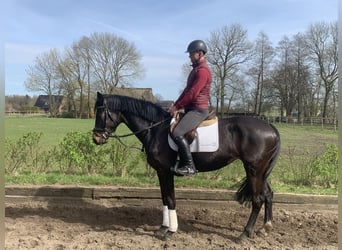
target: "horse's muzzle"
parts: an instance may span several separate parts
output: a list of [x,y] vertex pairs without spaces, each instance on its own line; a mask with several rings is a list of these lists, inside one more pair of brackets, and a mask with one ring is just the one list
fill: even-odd
[[97,132],[94,131],[93,134],[93,142],[97,145],[102,145],[106,143],[109,136],[108,135],[106,132],[101,133]]

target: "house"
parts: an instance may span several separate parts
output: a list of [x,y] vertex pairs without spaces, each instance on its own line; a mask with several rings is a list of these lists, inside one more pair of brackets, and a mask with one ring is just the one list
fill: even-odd
[[174,101],[168,100],[163,100],[165,101],[160,101],[156,102],[156,105],[160,106],[162,108],[166,111],[168,111],[171,106],[173,102]]
[[[39,95],[34,105],[35,106],[45,111],[45,112],[49,112],[50,110],[49,96],[47,95]],[[53,95],[51,96],[53,105],[54,106],[56,107],[56,113],[58,114],[62,113],[62,110],[64,102],[64,96],[58,95]]]
[[152,88],[129,88],[121,87],[119,88],[115,87],[110,90],[110,94],[114,94],[119,95],[133,97],[133,98],[140,99],[152,102],[156,102],[156,98],[154,97],[152,92]]
[[116,87],[111,89],[110,93],[113,94],[119,95],[132,97],[138,99],[140,99],[152,102],[161,107],[165,110],[167,111],[171,105],[173,101],[167,100],[163,101],[159,100],[155,97],[154,96],[152,92],[152,88],[123,88],[125,87],[117,88]]

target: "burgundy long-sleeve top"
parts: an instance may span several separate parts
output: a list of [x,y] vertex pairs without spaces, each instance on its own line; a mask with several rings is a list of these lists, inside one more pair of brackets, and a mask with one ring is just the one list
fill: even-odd
[[200,61],[200,62],[193,66],[193,68],[188,77],[186,86],[182,93],[177,100],[174,105],[178,109],[184,108],[185,110],[200,109],[209,109],[210,86],[211,88],[212,79],[211,72],[207,64],[205,59]]

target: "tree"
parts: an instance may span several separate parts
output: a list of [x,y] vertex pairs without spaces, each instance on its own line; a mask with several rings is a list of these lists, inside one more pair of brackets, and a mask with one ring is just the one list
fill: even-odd
[[266,76],[269,75],[269,68],[271,63],[274,56],[274,50],[268,37],[264,32],[260,32],[255,42],[253,49],[254,52],[252,61],[252,65],[249,71],[250,76],[251,75],[256,87],[254,93],[254,108],[253,112],[260,115],[264,97],[263,92]]
[[303,34],[298,33],[293,37],[292,46],[293,51],[292,52],[294,60],[295,72],[296,73],[295,78],[296,91],[297,111],[297,118],[301,118],[304,115],[309,113],[308,111],[311,104],[312,89],[310,86],[310,76],[308,63],[306,62],[308,57],[308,52],[305,46],[305,42]]
[[91,89],[91,83],[90,78],[91,78],[90,74],[91,62],[91,57],[90,52],[92,44],[91,40],[87,37],[85,36],[81,38],[79,42],[79,50],[86,68],[87,82],[87,103],[88,115],[88,119],[91,115],[91,107],[90,103]]
[[322,82],[325,89],[323,104],[323,108],[322,117],[325,118],[327,117],[327,109],[329,100],[332,96],[335,86],[336,81],[338,77],[338,46],[337,39],[338,35],[337,22],[331,23],[330,24],[322,22],[310,25],[310,26],[306,33],[306,45],[309,50],[310,54],[309,54],[311,61],[315,64],[317,68],[317,72]]
[[[73,117],[80,117],[87,113],[87,117],[90,117],[92,111],[90,97],[96,91],[100,91],[110,93],[113,87],[124,86],[130,86],[134,80],[139,78],[144,75],[145,70],[140,63],[141,57],[134,44],[129,42],[124,39],[109,33],[94,33],[89,37],[84,36],[78,41],[74,42],[71,46],[66,48],[62,55],[55,48],[37,57],[34,65],[29,67],[27,71],[29,76],[25,84],[28,90],[42,92],[50,96],[63,94],[66,98],[67,109],[69,113],[73,112]],[[49,101],[53,106],[53,98]]]
[[129,42],[124,39],[109,33],[93,33],[89,38],[91,42],[90,56],[94,74],[98,84],[97,85],[99,91],[110,92],[113,87],[126,86],[130,86],[133,80],[140,78],[144,75],[145,70],[140,63],[141,57],[134,44]]
[[295,62],[293,54],[293,44],[290,39],[286,36],[279,42],[277,49],[278,55],[278,61],[274,68],[273,75],[273,86],[277,91],[280,102],[280,110],[281,116],[284,116],[284,112],[287,116],[291,114],[295,107],[296,103],[296,96],[297,91],[296,84],[296,69]]
[[57,75],[59,79],[63,95],[66,97],[66,105],[67,111],[70,115],[71,114],[73,113],[73,117],[77,117],[76,110],[77,110],[76,97],[77,87],[78,89],[72,70],[72,63],[68,57],[64,57],[58,64],[56,68]]
[[[70,87],[77,83],[77,88],[68,88],[73,90],[71,93],[78,91],[79,105],[78,111],[81,118],[84,113],[84,94],[86,87],[86,78],[88,75],[88,87],[89,85],[89,65],[85,53],[84,55],[82,49],[80,42],[78,42],[73,44],[70,48],[66,49],[66,56],[63,67],[60,69],[66,71],[62,74],[71,76]],[[70,98],[74,99],[74,96],[70,96]],[[88,96],[90,95],[88,89]],[[77,111],[76,114],[77,117]],[[88,115],[89,117],[89,112]]]
[[28,77],[25,83],[25,87],[30,91],[41,92],[47,95],[49,100],[49,111],[51,116],[55,116],[57,113],[57,106],[53,97],[54,95],[57,96],[61,94],[60,82],[57,77],[56,72],[57,65],[59,64],[60,58],[60,54],[57,49],[51,49],[50,51],[46,52],[41,55],[36,57],[34,66],[29,66],[27,70]]
[[211,32],[210,37],[207,42],[209,48],[207,56],[208,62],[212,65],[212,69],[214,82],[218,84],[218,85],[214,92],[218,93],[220,100],[220,112],[222,117],[224,113],[224,105],[227,93],[226,94],[227,87],[234,87],[233,76],[237,74],[239,70],[239,66],[249,60],[251,45],[247,38],[247,30],[243,29],[239,24],[234,24],[229,27],[225,26],[220,30]]

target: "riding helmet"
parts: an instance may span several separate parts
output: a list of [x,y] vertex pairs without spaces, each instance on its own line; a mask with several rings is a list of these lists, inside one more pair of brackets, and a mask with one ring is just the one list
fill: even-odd
[[204,55],[207,51],[207,47],[205,43],[203,42],[205,41],[199,40],[195,40],[193,41],[188,45],[186,53],[190,53],[194,52],[203,51],[204,53]]

